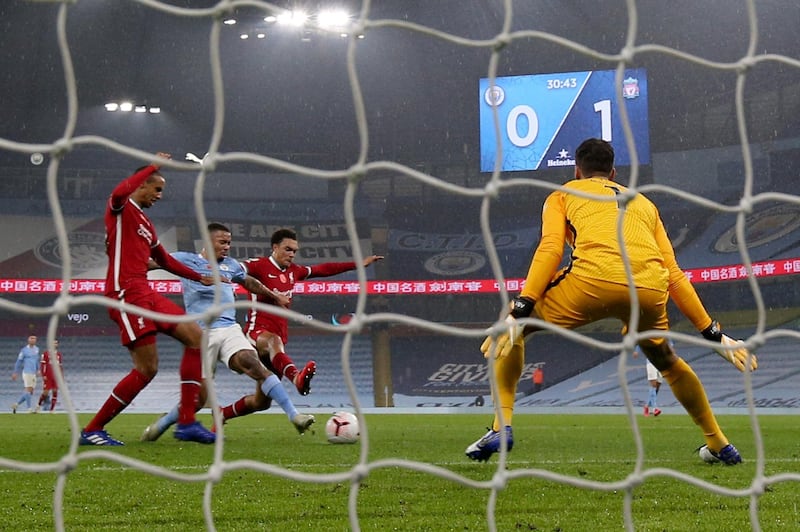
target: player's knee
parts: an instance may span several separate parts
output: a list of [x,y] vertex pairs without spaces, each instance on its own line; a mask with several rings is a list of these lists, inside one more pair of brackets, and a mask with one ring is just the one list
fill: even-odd
[[258,355],[255,351],[244,350],[239,352],[235,355],[239,366],[242,372],[243,373],[256,380],[262,380],[267,378],[270,373],[261,362]]
[[158,373],[158,369],[157,364],[146,364],[142,365],[137,365],[136,369],[148,382],[152,381]]
[[677,359],[677,356],[667,341],[665,340],[659,343],[643,342],[639,344],[642,350],[648,359],[653,365],[657,369],[662,372],[668,369],[674,364]]
[[267,397],[262,395],[256,395],[254,402],[254,411],[260,411],[267,410],[271,404],[271,400]]

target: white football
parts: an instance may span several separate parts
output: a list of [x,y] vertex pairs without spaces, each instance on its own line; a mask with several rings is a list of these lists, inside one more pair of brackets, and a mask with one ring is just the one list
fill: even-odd
[[331,443],[355,443],[359,440],[360,432],[358,418],[350,412],[341,411],[333,414],[327,422],[325,427],[327,439]]

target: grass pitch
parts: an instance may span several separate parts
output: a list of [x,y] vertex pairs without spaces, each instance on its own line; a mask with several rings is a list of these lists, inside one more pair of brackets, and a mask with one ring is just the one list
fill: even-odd
[[[232,421],[225,426],[225,443],[215,467],[216,447],[178,442],[169,431],[158,442],[138,442],[141,431],[156,416],[124,413],[109,425],[109,432],[127,443],[121,448],[78,447],[76,460],[68,459],[72,431],[66,414],[0,415],[0,530],[53,530],[58,520],[53,503],[63,488],[63,522],[67,531],[136,530],[202,530],[208,528],[203,506],[206,489],[209,497],[208,517],[218,531],[287,530],[352,531],[348,505],[353,500],[361,530],[437,531],[442,530],[489,530],[492,520],[498,530],[589,531],[624,530],[625,481],[636,480],[630,490],[632,523],[636,531],[784,531],[800,529],[800,457],[794,416],[763,416],[759,418],[766,454],[763,473],[759,474],[751,423],[747,416],[719,416],[721,424],[746,461],[735,467],[705,465],[693,452],[701,442],[698,430],[684,413],[668,412],[658,418],[637,418],[644,446],[643,475],[636,475],[636,445],[626,415],[516,414],[514,421],[515,446],[506,463],[507,478],[499,474],[497,456],[488,463],[473,463],[464,456],[465,447],[484,433],[490,416],[459,414],[366,414],[369,442],[365,469],[354,468],[359,462],[363,445],[333,445],[326,442],[323,427],[328,415],[318,415],[316,434],[298,435],[283,414],[254,415]],[[756,479],[766,478],[763,493],[752,499],[757,526],[751,520],[751,498],[746,494]],[[210,415],[200,414],[200,420],[210,425]],[[362,479],[356,489],[350,480]]]

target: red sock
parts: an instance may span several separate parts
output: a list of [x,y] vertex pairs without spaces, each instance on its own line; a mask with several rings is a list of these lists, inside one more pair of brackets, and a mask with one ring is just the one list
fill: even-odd
[[271,364],[276,371],[276,375],[280,378],[284,376],[292,382],[298,371],[291,358],[287,354],[280,352],[275,355],[271,360]]
[[226,420],[236,417],[243,416],[252,413],[253,411],[246,403],[246,397],[242,397],[232,404],[222,408],[223,419]]
[[190,424],[195,422],[195,413],[199,396],[202,377],[202,365],[201,350],[197,348],[190,348],[186,347],[180,366],[181,394],[178,423],[182,425]]
[[84,429],[87,432],[103,430],[104,426],[120,413],[138,394],[143,389],[147,386],[151,379],[147,377],[134,368],[130,373],[123,378],[116,386],[107,400],[94,417]]
[[57,395],[58,397],[57,391],[54,390],[52,394],[51,404],[50,407],[50,411],[53,411],[56,405],[57,401]]

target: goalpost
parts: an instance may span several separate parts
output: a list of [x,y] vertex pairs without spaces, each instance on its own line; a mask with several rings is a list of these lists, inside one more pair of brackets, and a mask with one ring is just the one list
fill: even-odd
[[[300,176],[319,183],[341,183],[341,210],[354,261],[359,265],[366,254],[359,233],[358,194],[366,187],[377,187],[375,176],[391,175],[411,191],[423,188],[440,194],[471,199],[480,204],[479,212],[458,212],[453,217],[478,217],[489,267],[497,284],[496,309],[505,308],[509,300],[508,272],[492,235],[492,202],[503,194],[548,192],[559,187],[551,181],[512,175],[518,160],[506,167],[510,150],[531,145],[535,132],[513,128],[523,120],[530,125],[540,118],[530,106],[520,105],[505,123],[496,112],[500,99],[513,96],[497,92],[494,81],[507,74],[505,59],[518,47],[536,45],[587,59],[587,64],[602,64],[617,93],[639,91],[628,74],[642,57],[655,57],[731,74],[733,83],[726,102],[734,113],[743,170],[741,193],[736,202],[728,203],[682,190],[680,184],[663,184],[642,173],[640,143],[650,141],[636,134],[641,125],[627,105],[616,105],[622,137],[615,139],[630,165],[629,186],[643,193],[663,194],[736,217],[734,240],[741,265],[739,281],[747,284],[756,308],[754,333],[745,341],[754,349],[787,332],[767,328],[767,310],[750,254],[746,221],[754,209],[772,200],[800,205],[798,195],[778,192],[756,192],[753,147],[748,132],[747,84],[753,70],[768,64],[777,64],[789,71],[800,69],[800,58],[760,50],[759,3],[753,0],[738,1],[748,36],[746,52],[734,60],[719,60],[660,43],[640,42],[641,2],[626,0],[617,24],[624,27],[624,44],[612,50],[585,45],[582,39],[519,26],[513,0],[496,1],[492,8],[457,4],[485,19],[486,37],[463,36],[456,31],[401,18],[380,18],[375,14],[379,2],[361,1],[353,18],[328,25],[330,21],[300,20],[298,47],[315,37],[317,30],[346,42],[344,74],[351,93],[339,96],[352,108],[352,135],[341,134],[356,147],[334,162],[353,156],[345,165],[321,164],[315,153],[298,162],[277,152],[261,153],[245,145],[222,149],[227,134],[239,126],[228,118],[235,93],[227,84],[220,44],[228,21],[237,9],[252,10],[266,17],[292,17],[285,7],[258,0],[224,0],[195,8],[191,2],[132,0],[151,16],[169,19],[177,24],[204,23],[208,28],[206,41],[174,44],[209,57],[213,108],[202,111],[212,124],[202,158],[198,146],[186,146],[187,159],[177,156],[162,167],[196,177],[191,196],[184,196],[200,228],[208,225],[208,183],[216,170],[239,165],[280,176]],[[475,177],[477,169],[464,178],[447,180],[432,167],[413,167],[389,158],[379,158],[371,151],[373,139],[394,141],[392,132],[374,130],[383,113],[396,117],[415,110],[382,108],[373,113],[363,80],[377,74],[364,67],[392,69],[392,65],[359,61],[370,44],[370,34],[379,31],[401,32],[406,39],[423,39],[447,45],[457,63],[459,49],[479,50],[485,54],[485,66],[480,74],[489,111],[483,118],[497,152],[487,159],[483,181]],[[63,159],[76,150],[98,148],[147,165],[154,153],[95,131],[81,134],[84,85],[91,82],[75,76],[74,36],[69,25],[71,12],[88,4],[79,0],[30,0],[25,7],[37,6],[51,15],[57,10],[50,30],[56,35],[66,90],[66,118],[60,136],[33,142],[0,136],[0,150],[30,157],[33,165],[47,163],[46,195],[61,250],[71,247],[59,193]],[[475,340],[475,360],[483,360],[477,348],[488,330],[456,326],[392,312],[370,312],[366,269],[357,268],[358,295],[351,320],[333,325],[314,320],[307,324],[322,333],[343,335],[342,362],[348,371],[353,338],[366,327],[393,324],[417,328],[432,334]],[[82,304],[108,308],[109,301],[97,294],[70,294],[74,258],[66,253],[60,266],[61,288],[48,308],[37,308],[0,296],[0,308],[17,316],[49,315],[48,346],[64,317]],[[759,530],[757,505],[764,487],[777,480],[764,473],[765,452],[756,414],[750,375],[742,377],[756,445],[755,454],[746,458],[758,463],[750,489],[736,492],[671,469],[664,474],[715,493],[749,498],[752,530]],[[487,486],[430,464],[397,459],[395,465],[451,479],[466,486],[491,489],[486,512],[488,530],[496,530],[494,510],[498,494],[511,478],[549,474],[546,469],[507,470],[507,453],[500,452],[493,481]],[[82,457],[77,448],[80,431],[72,394],[59,373],[62,392],[60,398],[70,417],[71,444],[62,459],[43,468],[56,473],[54,527],[64,531],[63,506],[67,477]],[[612,488],[626,491],[623,520],[627,530],[634,530],[632,489],[650,476],[665,472],[646,467],[642,441],[626,379],[620,377],[627,413],[635,435],[637,454],[632,475]],[[368,460],[369,426],[362,422],[362,455],[350,478],[349,527],[360,530],[357,508],[360,484],[376,466]],[[585,347],[621,354],[618,365],[619,375],[626,375],[627,358],[638,338],[632,332],[617,342],[603,342],[584,334],[552,330]],[[211,510],[211,495],[227,464],[220,451],[210,469],[192,480],[206,484],[203,510],[208,530],[216,529]],[[149,473],[178,481],[184,479],[139,460],[119,457],[110,451],[96,449],[92,456],[103,456]],[[612,134],[611,99],[599,98],[594,108],[604,136]],[[589,490],[613,489],[578,477],[554,476],[562,483]],[[0,450],[0,467],[22,471],[43,471],[41,464],[21,463],[3,457]],[[549,80],[556,90],[582,83],[577,75]],[[477,77],[466,77],[461,87],[477,105]],[[674,333],[670,336],[696,346],[704,342],[699,335]],[[603,15],[595,4],[587,3],[581,14],[589,19]],[[345,385],[358,404],[358,394],[351,375],[345,375]],[[425,116],[419,117],[418,140],[425,143]],[[275,474],[303,478],[303,474],[275,468]],[[525,74],[540,73],[533,58]],[[179,135],[199,124],[173,127]],[[190,75],[175,65],[168,75]],[[252,31],[246,39],[270,39]],[[268,94],[264,87],[264,99],[294,96]],[[557,169],[568,156],[552,158]],[[774,128],[787,127],[780,116]],[[504,323],[497,320],[492,331],[499,331]],[[464,153],[477,149],[464,143]],[[502,145],[503,136],[510,136],[510,144]],[[327,97],[307,104],[320,105]],[[379,336],[384,348],[389,339]],[[512,152],[522,160],[528,155]],[[225,447],[224,437],[215,445]],[[269,193],[253,190],[252,195]]]

